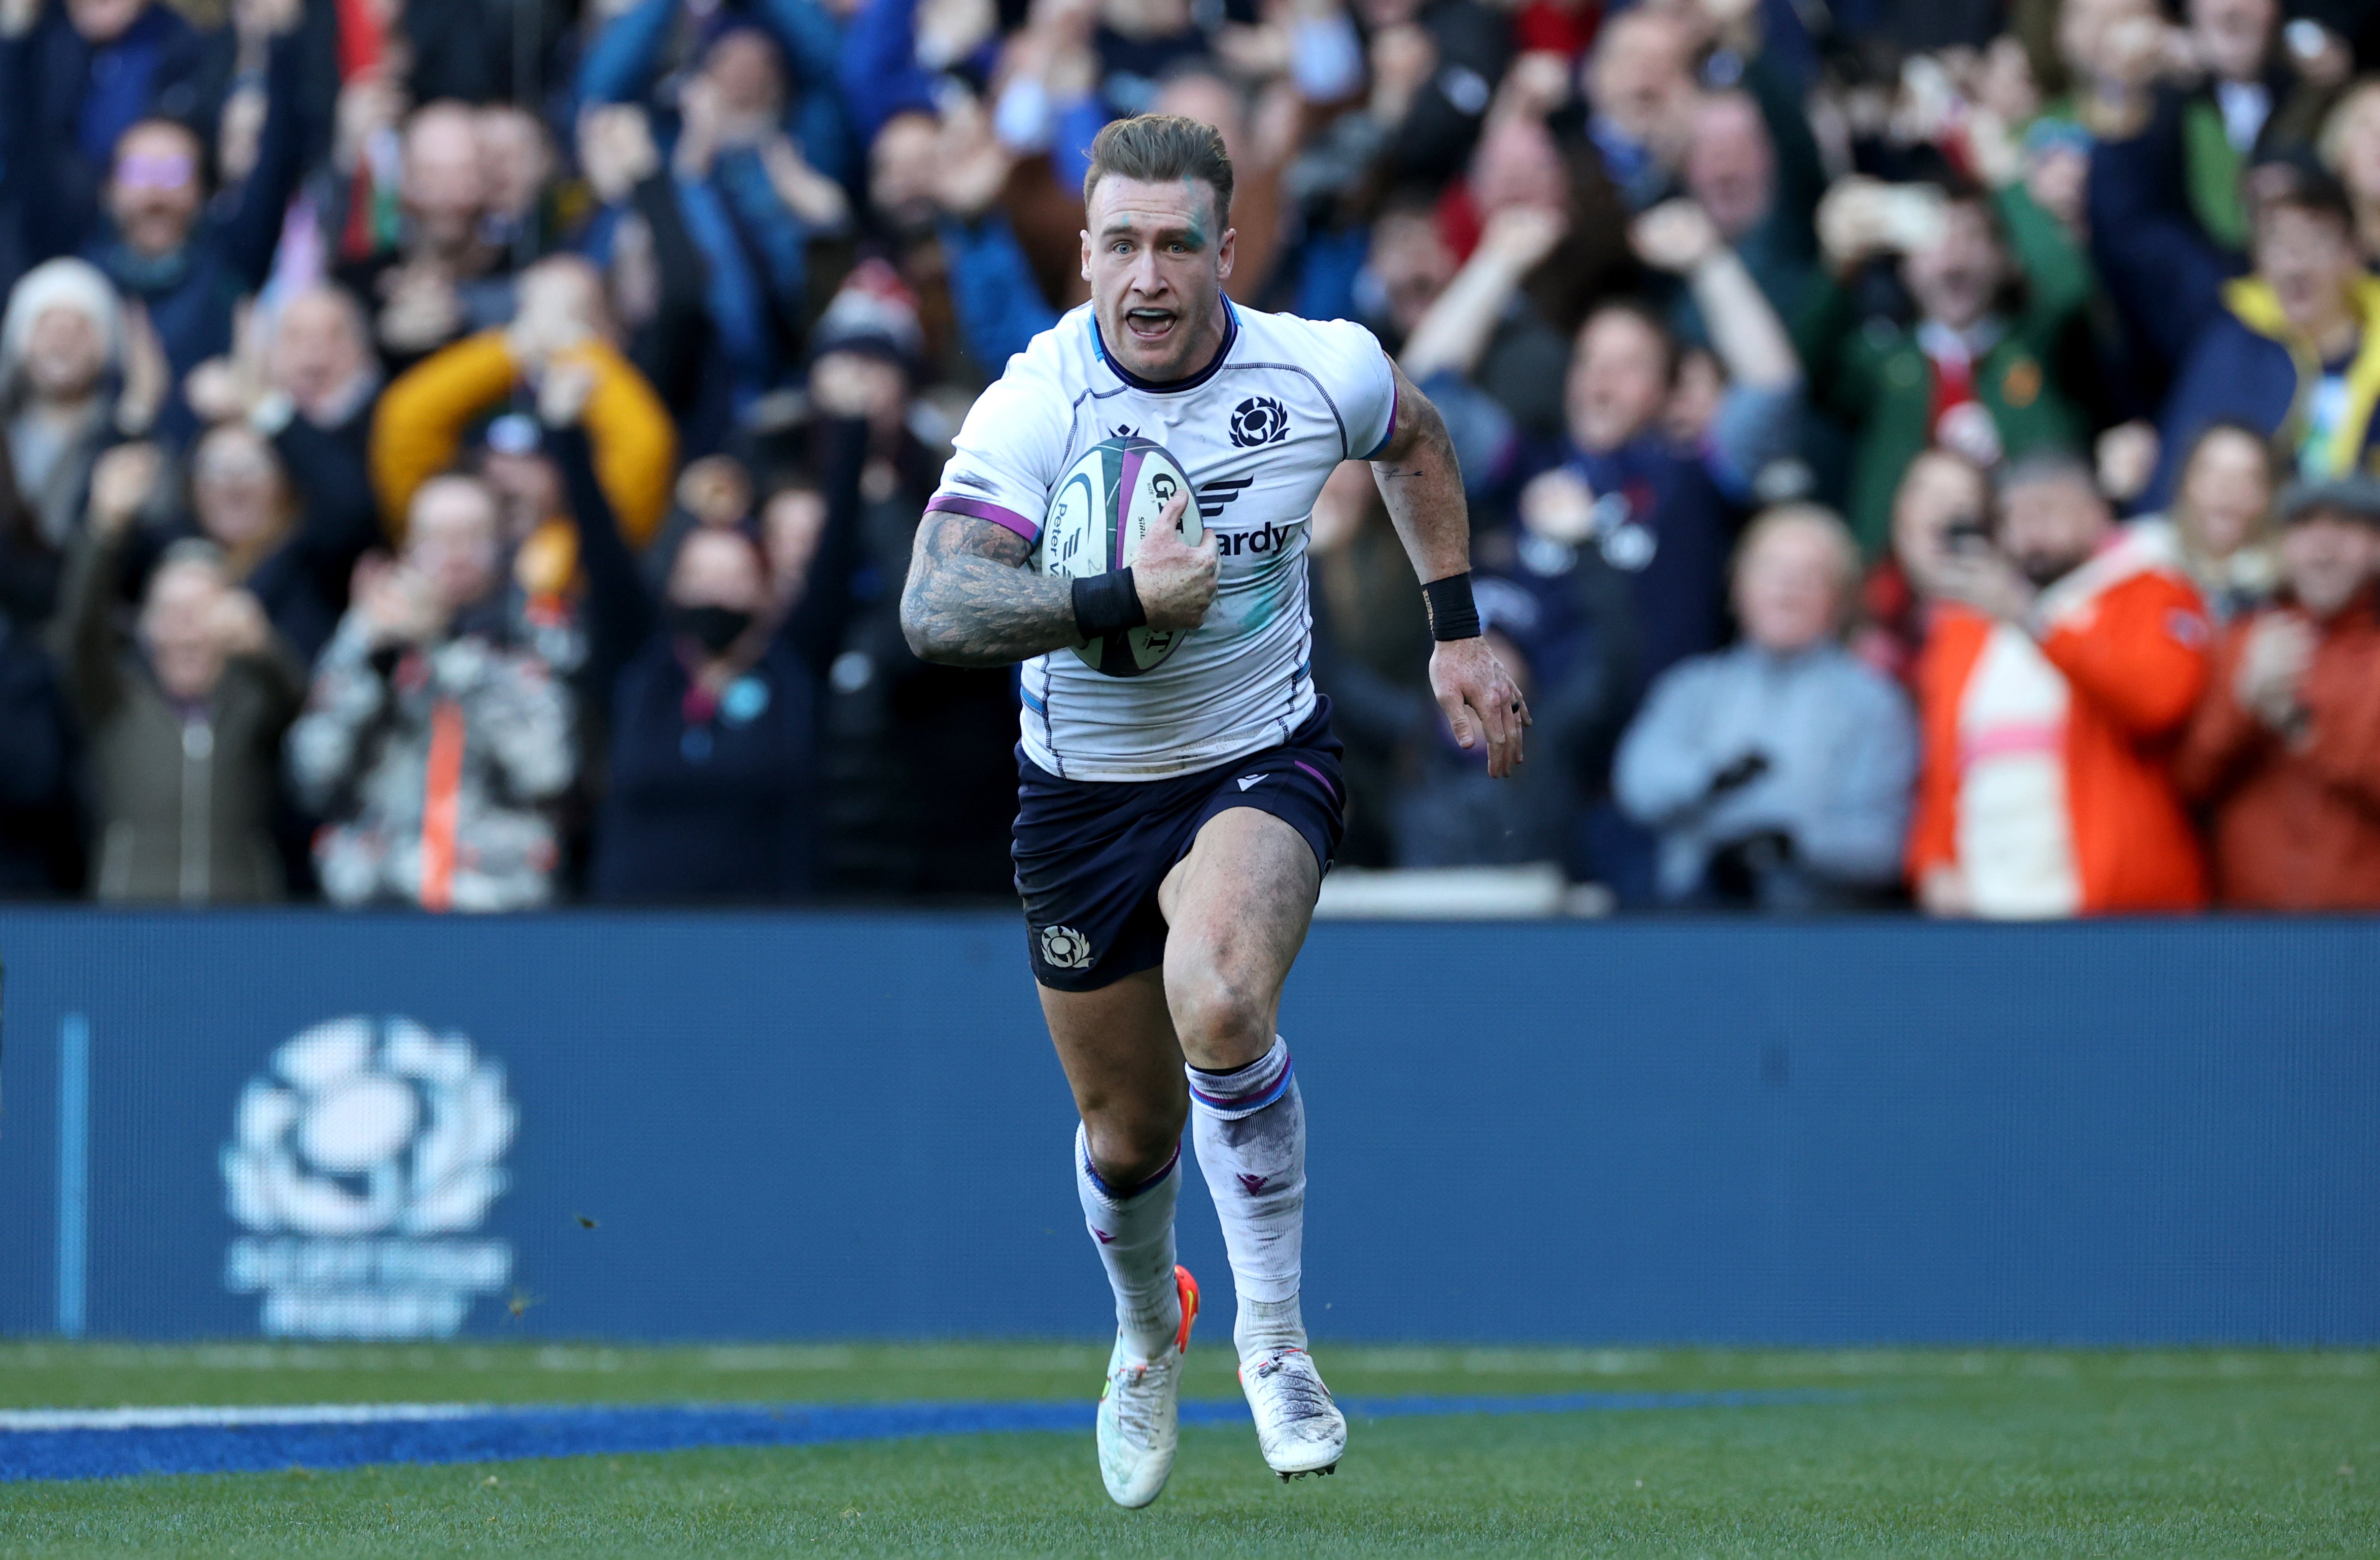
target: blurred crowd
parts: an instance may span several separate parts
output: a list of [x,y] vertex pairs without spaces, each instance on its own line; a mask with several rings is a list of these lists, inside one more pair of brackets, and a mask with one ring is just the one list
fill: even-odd
[[1236,165],[1239,304],[1365,323],[1446,414],[1470,492],[1482,615],[1536,713],[1522,779],[1491,784],[1428,698],[1424,604],[1366,467],[1342,467],[1312,519],[1317,676],[1349,748],[1351,866],[1558,864],[1631,908],[1860,908],[1983,916],[2380,906],[2380,0],[0,0],[0,892],[179,904],[307,898],[446,908],[996,896],[1009,892],[1014,676],[923,664],[903,644],[895,603],[919,515],[973,395],[1087,291],[1077,265],[1087,145],[1111,117],[1162,110],[1215,125]]

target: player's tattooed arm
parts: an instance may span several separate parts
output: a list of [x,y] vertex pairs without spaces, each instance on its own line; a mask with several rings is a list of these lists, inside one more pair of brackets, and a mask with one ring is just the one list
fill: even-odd
[[1387,443],[1370,466],[1390,514],[1420,579],[1427,582],[1470,569],[1468,517],[1457,457],[1443,419],[1432,403],[1392,364],[1397,385],[1395,420]]
[[912,562],[901,605],[901,623],[909,648],[922,659],[950,665],[1004,666],[1078,641],[1070,580],[1027,570],[1030,542],[1002,526],[965,516],[933,510],[926,514],[917,533]]
[[[1390,515],[1420,579],[1426,584],[1470,570],[1468,519],[1458,461],[1440,413],[1392,362],[1397,387],[1394,426],[1371,468]],[[1433,691],[1460,745],[1468,750],[1483,737],[1488,741],[1490,777],[1504,778],[1523,759],[1523,729],[1533,722],[1524,698],[1483,636],[1437,642],[1428,670]]]

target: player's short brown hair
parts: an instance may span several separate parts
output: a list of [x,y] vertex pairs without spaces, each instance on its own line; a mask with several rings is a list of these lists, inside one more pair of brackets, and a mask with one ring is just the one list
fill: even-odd
[[1181,116],[1147,114],[1111,122],[1094,139],[1084,183],[1084,198],[1087,205],[1099,180],[1109,175],[1147,183],[1192,178],[1208,183],[1215,192],[1218,225],[1228,222],[1234,183],[1233,170],[1221,136],[1214,128]]

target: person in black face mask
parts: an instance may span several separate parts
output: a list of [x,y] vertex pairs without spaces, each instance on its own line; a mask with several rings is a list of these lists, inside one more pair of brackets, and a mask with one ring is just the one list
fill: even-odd
[[548,436],[579,529],[589,651],[584,677],[589,701],[608,725],[608,787],[599,803],[589,888],[594,900],[615,903],[766,902],[800,898],[810,890],[815,853],[817,716],[823,676],[839,645],[847,602],[863,426],[826,423],[819,437],[829,498],[827,520],[795,598],[787,604],[759,540],[745,528],[698,524],[681,539],[657,601],[618,530],[565,397],[545,396],[548,420],[571,420]]
[[[686,536],[672,572],[674,585],[683,579],[686,590],[724,589],[741,598],[750,590],[749,557],[736,557],[737,554],[748,555],[758,546],[744,531],[710,529]],[[751,608],[711,602],[691,604],[672,601],[663,611],[663,622],[670,634],[697,642],[710,659],[723,659],[756,620]]]

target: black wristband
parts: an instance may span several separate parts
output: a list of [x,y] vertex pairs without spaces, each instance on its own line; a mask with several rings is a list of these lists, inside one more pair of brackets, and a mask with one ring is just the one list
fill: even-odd
[[1130,567],[1096,576],[1076,578],[1072,583],[1072,605],[1079,632],[1086,641],[1097,640],[1106,634],[1146,625],[1147,612],[1138,595]]
[[1482,631],[1472,588],[1472,575],[1468,571],[1425,583],[1422,587],[1433,640],[1447,641],[1478,637]]

